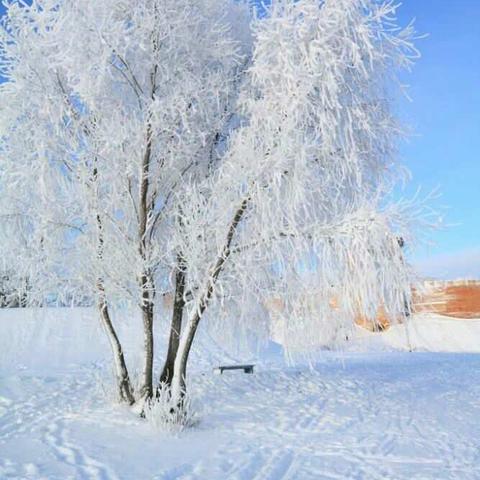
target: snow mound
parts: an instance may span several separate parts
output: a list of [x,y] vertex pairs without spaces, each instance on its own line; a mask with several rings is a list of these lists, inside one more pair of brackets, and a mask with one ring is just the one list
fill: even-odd
[[394,325],[382,332],[374,333],[361,328],[357,328],[352,342],[346,344],[346,349],[356,351],[375,351],[408,350],[432,352],[449,352],[480,353],[480,319],[460,319],[434,314],[415,314],[407,324]]

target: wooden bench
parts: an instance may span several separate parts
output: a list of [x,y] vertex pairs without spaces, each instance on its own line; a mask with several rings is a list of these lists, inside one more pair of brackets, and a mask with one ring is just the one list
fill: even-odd
[[226,370],[242,370],[247,374],[253,374],[254,372],[254,364],[248,364],[244,365],[238,365],[224,366],[220,366],[214,369],[214,371],[219,373],[220,374],[224,374],[222,373]]

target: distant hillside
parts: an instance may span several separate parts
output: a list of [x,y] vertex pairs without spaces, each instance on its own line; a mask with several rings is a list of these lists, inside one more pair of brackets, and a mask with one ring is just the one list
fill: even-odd
[[414,293],[414,311],[417,313],[436,313],[446,316],[467,319],[480,318],[480,281],[476,280],[462,280],[460,281],[429,281],[424,283],[422,290]]
[[[413,291],[413,298],[412,313],[417,314],[433,314],[451,318],[464,319],[480,319],[480,281],[474,280],[438,281],[429,280],[424,282]],[[361,314],[356,317],[356,323],[370,330],[375,330],[379,325],[381,330],[389,327],[391,323],[396,323],[394,319],[390,319],[385,313],[384,309],[380,306],[378,313],[376,324],[365,318]]]

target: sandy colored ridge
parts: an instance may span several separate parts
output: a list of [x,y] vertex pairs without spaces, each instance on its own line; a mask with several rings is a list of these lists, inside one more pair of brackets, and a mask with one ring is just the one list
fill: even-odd
[[[455,281],[426,281],[417,288],[413,290],[413,298],[412,313],[435,314],[454,319],[480,319],[480,281],[476,280],[457,280]],[[399,320],[393,320],[388,317],[383,307],[379,307],[376,321],[372,321],[361,315],[357,315],[356,322],[357,324],[369,330],[383,330],[389,327],[391,323],[398,323]]]

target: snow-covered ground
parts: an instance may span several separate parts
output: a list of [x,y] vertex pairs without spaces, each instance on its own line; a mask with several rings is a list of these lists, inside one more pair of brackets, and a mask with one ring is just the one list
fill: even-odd
[[[319,356],[313,367],[303,365],[287,366],[283,363],[280,346],[273,344],[249,359],[259,364],[254,376],[231,371],[219,376],[212,373],[212,366],[235,360],[203,336],[198,345],[200,352],[192,361],[190,383],[199,419],[196,427],[177,436],[163,432],[111,401],[106,343],[93,311],[58,309],[44,311],[0,310],[0,479],[100,479],[209,479],[462,479],[480,479],[480,354],[480,321],[463,321],[432,317],[415,318],[410,325],[407,338],[404,327],[398,326],[381,335],[358,331],[342,352],[326,352]],[[131,355],[135,342],[140,341],[123,322],[120,334],[131,339],[126,346],[127,360],[134,365],[139,360]]]
[[370,352],[378,350],[408,350],[430,352],[449,352],[480,353],[480,319],[468,319],[462,320],[439,315],[422,313],[414,316],[407,325],[394,325],[381,334],[374,334],[362,329],[355,330],[356,336],[351,340],[344,348],[350,351],[356,349],[363,352]]

